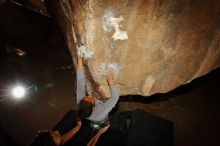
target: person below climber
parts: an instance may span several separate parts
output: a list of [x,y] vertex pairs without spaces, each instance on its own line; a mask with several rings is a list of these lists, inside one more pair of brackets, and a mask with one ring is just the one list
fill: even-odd
[[[106,75],[108,84],[110,88],[111,96],[111,98],[104,102],[95,98],[91,96],[86,96],[86,86],[84,68],[83,61],[82,57],[78,57],[77,70],[77,96],[76,94],[78,107],[77,114],[79,118],[84,118],[90,121],[92,128],[95,129],[99,130],[99,131],[96,135],[89,143],[96,143],[100,135],[105,132],[108,128],[109,126],[108,119],[108,115],[110,111],[114,108],[119,99],[119,97],[116,85],[114,84],[115,72],[114,68],[109,68]],[[105,124],[104,125],[104,126],[101,125]]]
[[31,146],[59,146],[64,144],[70,140],[79,130],[81,126],[81,121],[79,120],[78,119],[76,127],[71,130],[65,134],[61,136],[58,130],[54,131],[48,131],[50,130],[43,131],[39,131],[38,134],[34,139],[30,145]]

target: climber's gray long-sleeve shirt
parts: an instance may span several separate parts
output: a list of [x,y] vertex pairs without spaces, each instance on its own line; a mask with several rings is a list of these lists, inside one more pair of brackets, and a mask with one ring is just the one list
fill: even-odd
[[[102,101],[95,98],[95,107],[92,113],[87,119],[91,121],[96,122],[102,121],[106,119],[109,113],[114,107],[118,101],[119,97],[116,85],[114,85],[110,87],[111,93],[111,98],[105,102]],[[79,69],[81,70],[77,70],[77,105],[86,95],[86,91],[85,78],[84,69]]]

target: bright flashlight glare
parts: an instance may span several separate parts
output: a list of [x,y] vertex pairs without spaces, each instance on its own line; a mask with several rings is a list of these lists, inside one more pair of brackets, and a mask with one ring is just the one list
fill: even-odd
[[21,86],[18,86],[12,89],[12,95],[16,98],[20,98],[24,97],[25,93],[25,89]]

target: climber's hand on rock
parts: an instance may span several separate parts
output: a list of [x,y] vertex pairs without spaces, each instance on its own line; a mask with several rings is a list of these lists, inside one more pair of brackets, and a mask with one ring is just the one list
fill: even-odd
[[78,55],[77,68],[78,69],[82,69],[83,67],[83,58],[79,56]]
[[110,87],[111,86],[114,84],[114,79],[115,73],[113,68],[109,68],[107,72],[107,81]]

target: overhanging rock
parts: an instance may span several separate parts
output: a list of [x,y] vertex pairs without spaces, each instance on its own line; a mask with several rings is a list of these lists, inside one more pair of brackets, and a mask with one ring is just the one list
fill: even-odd
[[207,73],[220,66],[220,0],[171,0],[167,1],[163,0],[92,0],[63,0],[57,1],[49,0],[48,4],[58,19],[63,31],[66,35],[67,44],[73,58],[74,66],[76,63],[76,49],[74,41],[74,30],[75,30],[78,46],[84,45],[93,50],[94,54],[93,59],[89,60],[87,64],[87,75],[89,86],[88,91],[96,96],[101,96],[102,99],[110,96],[109,89],[104,75],[105,69],[105,65],[109,63],[114,63],[120,65],[120,71],[117,77],[117,81],[121,96],[131,94],[147,96],[157,93],[162,93],[167,92],[183,84],[188,83],[194,79]]

